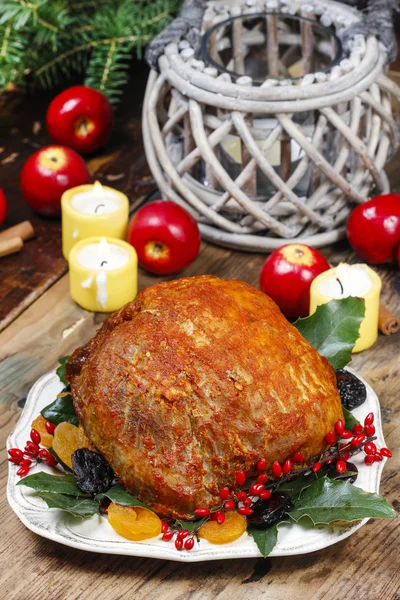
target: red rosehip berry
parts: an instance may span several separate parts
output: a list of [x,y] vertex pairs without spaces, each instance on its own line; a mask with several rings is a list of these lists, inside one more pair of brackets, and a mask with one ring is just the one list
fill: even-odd
[[184,545],[184,549],[190,551],[194,546],[194,539],[195,538],[191,537],[187,539],[186,538]]
[[326,434],[325,439],[328,444],[333,444],[336,440],[336,436],[334,432],[332,431],[331,431]]
[[9,457],[9,462],[10,462],[16,465],[20,465],[21,461],[22,463],[21,459],[17,458],[15,458],[11,457],[10,459]]
[[25,454],[29,454],[29,455],[34,457],[38,456],[39,450],[40,450],[39,446],[35,443],[29,440],[29,441],[26,442],[25,450]]
[[182,530],[178,532],[177,536],[177,540],[184,540],[188,535],[188,530]]
[[173,538],[174,534],[175,533],[171,530],[167,531],[163,534],[162,539],[164,541],[169,541]]
[[369,455],[373,455],[375,454],[377,449],[376,445],[372,442],[367,442],[369,443],[366,443],[363,449],[366,454]]
[[373,436],[374,435],[376,430],[375,431],[375,427],[372,423],[371,425],[365,425],[364,428],[364,433],[369,437]]
[[312,467],[312,471],[315,473],[316,473],[321,469],[322,465],[320,462],[316,462]]
[[372,412],[365,417],[364,421],[364,425],[372,425],[374,421],[374,415]]
[[352,430],[354,435],[358,435],[363,433],[363,428],[361,424],[359,423],[358,423],[354,425],[353,430]]
[[256,467],[257,471],[261,472],[265,470],[266,468],[267,463],[265,459],[260,459],[258,462]]
[[343,432],[345,428],[344,421],[339,419],[336,423],[335,425],[335,429],[336,433],[340,436]]
[[208,517],[210,514],[210,509],[206,508],[199,508],[195,510],[195,515],[199,517]]
[[349,460],[351,455],[349,454],[351,453],[343,453],[341,456],[342,460],[347,461]]
[[258,476],[257,481],[259,483],[265,484],[268,480],[268,476],[264,473],[263,473]]
[[342,434],[341,435],[341,439],[349,439],[353,437],[353,433],[352,432],[348,430],[344,430]]
[[239,491],[237,494],[237,499],[241,502],[243,502],[247,497],[247,493],[243,491]]
[[53,423],[49,421],[46,421],[45,426],[46,430],[49,434],[54,435],[55,427],[56,429],[56,424]]
[[53,455],[49,452],[49,454],[45,462],[46,462],[47,465],[53,467],[57,465],[57,461]]
[[333,463],[335,460],[334,458],[330,459],[325,462],[325,465],[329,465]]
[[41,438],[40,434],[36,429],[32,429],[30,433],[30,437],[32,441],[33,442],[38,445],[39,445],[41,441]]
[[230,511],[235,509],[236,505],[234,501],[233,500],[229,500],[224,503],[224,508],[226,511]]
[[46,449],[42,448],[44,449],[40,449],[38,456],[41,460],[45,461],[47,460],[49,456],[51,456],[50,452]]
[[223,512],[220,510],[219,510],[212,512],[210,515],[210,520],[217,521],[218,515]]
[[276,478],[280,478],[282,475],[282,468],[279,462],[275,461],[272,465],[272,470],[273,474]]
[[380,451],[379,451],[381,455],[388,458],[392,457],[392,453],[388,448],[385,447],[381,448]]
[[235,475],[236,479],[236,483],[240,486],[244,484],[246,479],[246,477],[244,471],[237,471]]
[[162,521],[161,524],[161,533],[165,534],[168,530],[168,524],[166,522]]
[[175,545],[176,549],[180,551],[181,549],[182,551],[183,545],[183,540],[181,539],[176,539],[175,541]]
[[247,507],[242,507],[237,510],[238,514],[242,515],[243,516],[248,516],[252,514],[253,514],[253,510],[251,508]]
[[230,495],[230,491],[228,487],[223,487],[225,488],[222,488],[219,494],[222,501],[226,500],[228,499]]
[[299,464],[303,462],[304,461],[304,457],[303,453],[299,452],[295,452],[292,458],[294,463],[298,463]]
[[364,459],[364,463],[369,466],[371,466],[375,461],[375,456],[371,455],[366,455]]
[[265,490],[260,493],[260,498],[263,500],[267,500],[271,497],[271,493],[270,490]]
[[17,472],[17,475],[21,477],[22,477],[28,474],[30,469],[29,466],[21,466]]
[[354,436],[350,444],[352,448],[358,447],[359,446],[365,441],[366,437],[364,434],[359,434],[361,435]]
[[338,460],[336,463],[336,471],[339,473],[344,473],[346,470],[346,465],[345,461],[341,460]]
[[217,523],[221,525],[225,520],[225,514],[223,512],[219,511],[219,512],[216,519]]
[[8,450],[8,455],[9,453],[10,457],[18,459],[23,459],[23,451],[17,448],[12,448]]
[[289,459],[288,459],[284,462],[282,470],[284,474],[289,474],[293,467],[293,462]]
[[21,465],[19,466],[26,466],[30,467],[32,465],[32,461],[29,459],[25,459],[21,460],[19,464]]
[[249,498],[247,498],[243,501],[243,505],[246,507],[250,507],[252,504],[252,500]]
[[249,490],[250,495],[254,496],[258,496],[260,493],[260,492],[264,490],[264,485],[260,483],[253,483]]
[[374,456],[374,460],[376,461],[380,461],[384,458],[383,457],[380,450],[377,450]]

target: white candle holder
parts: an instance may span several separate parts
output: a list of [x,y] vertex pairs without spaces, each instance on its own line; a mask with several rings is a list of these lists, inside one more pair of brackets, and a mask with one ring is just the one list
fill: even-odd
[[[306,243],[318,247],[337,241],[345,235],[345,222],[353,207],[375,195],[387,193],[390,187],[383,166],[399,145],[399,130],[392,113],[392,95],[400,101],[400,88],[385,76],[386,50],[375,37],[361,38],[356,35],[347,56],[343,53],[339,39],[341,30],[362,18],[354,8],[328,0],[298,1],[275,3],[273,9],[261,2],[250,4],[244,0],[234,0],[221,9],[221,3],[209,2],[203,22],[203,48],[201,69],[189,45],[169,44],[159,62],[160,73],[152,72],[149,78],[143,110],[143,132],[147,159],[158,186],[164,195],[187,208],[198,220],[203,237],[224,246],[255,251],[268,251],[290,242]],[[227,135],[235,136],[240,147],[239,160],[232,160],[226,150]],[[270,157],[278,147],[279,165]],[[293,148],[300,149],[295,160]]]

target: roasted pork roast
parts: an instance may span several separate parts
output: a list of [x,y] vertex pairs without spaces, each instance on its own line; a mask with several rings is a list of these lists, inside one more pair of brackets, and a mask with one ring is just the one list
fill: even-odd
[[141,292],[136,299],[108,318],[94,337],[86,346],[77,349],[67,364],[67,373],[77,414],[88,436],[129,491],[162,516],[191,518],[196,507],[209,507],[219,503],[218,492],[223,486],[235,487],[235,471],[244,470],[247,475],[254,474],[257,461],[265,457],[268,470],[274,461],[282,461],[301,450],[307,463],[326,448],[324,436],[343,415],[334,370],[285,318],[270,298],[246,283],[209,276],[197,276],[154,285]]

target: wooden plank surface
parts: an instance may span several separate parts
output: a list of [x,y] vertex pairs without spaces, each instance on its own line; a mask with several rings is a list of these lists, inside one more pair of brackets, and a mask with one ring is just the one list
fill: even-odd
[[[24,202],[19,183],[21,169],[28,156],[38,149],[51,143],[45,128],[46,109],[56,91],[39,91],[35,95],[9,94],[0,99],[0,187],[4,189],[8,202],[8,213],[2,229],[6,228],[27,219],[33,223],[37,236],[25,244],[21,252],[0,259],[0,332],[56,281],[67,272],[67,264],[62,255],[61,246],[61,224],[59,219],[48,219],[38,215]],[[116,121],[113,133],[107,145],[95,154],[88,157],[86,161],[92,177],[127,194],[133,205],[151,190],[151,178],[144,156],[141,132],[141,105],[148,69],[144,62],[135,62],[132,68],[134,75],[121,103],[116,112]]]
[[[373,520],[346,541],[315,553],[298,557],[236,560],[191,564],[183,564],[157,560],[92,554],[65,547],[39,537],[25,528],[8,506],[5,496],[7,462],[4,447],[6,438],[19,416],[21,400],[25,398],[33,382],[56,364],[57,358],[68,353],[91,337],[105,316],[86,312],[73,303],[68,294],[68,276],[64,276],[45,293],[0,335],[0,441],[2,450],[0,467],[2,530],[1,555],[3,567],[0,573],[0,597],[9,600],[26,600],[37,597],[58,600],[121,600],[127,598],[178,600],[228,599],[321,600],[398,600],[400,591],[399,520]],[[399,496],[400,396],[399,335],[388,338],[381,336],[371,349],[355,356],[352,365],[372,384],[379,396],[382,408],[384,434],[388,445],[395,453],[383,472],[381,492],[396,509],[400,508]],[[259,271],[265,256],[235,252],[203,244],[199,257],[182,275],[209,273],[226,278],[237,277],[257,286]],[[386,304],[393,310],[399,310],[400,278],[398,268],[389,266],[379,270],[384,280],[384,296]],[[324,254],[333,262],[357,259],[344,243],[325,250]],[[140,290],[158,280],[156,277],[140,272]]]

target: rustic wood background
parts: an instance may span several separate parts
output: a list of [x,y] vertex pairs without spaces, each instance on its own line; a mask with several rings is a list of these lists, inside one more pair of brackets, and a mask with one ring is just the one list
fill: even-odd
[[[49,142],[44,126],[45,107],[53,95],[41,92],[29,97],[13,95],[0,105],[0,184],[5,190],[11,208],[4,227],[28,218],[33,222],[38,234],[35,240],[27,242],[21,253],[0,260],[0,387],[1,511],[2,517],[0,595],[5,600],[29,600],[33,598],[61,600],[121,600],[126,598],[173,599],[180,600],[272,598],[276,600],[400,600],[400,520],[372,520],[352,537],[334,546],[309,555],[279,559],[252,559],[185,564],[156,560],[93,554],[68,548],[37,536],[24,527],[8,506],[5,493],[8,464],[5,449],[6,439],[18,418],[28,392],[35,380],[56,365],[57,358],[69,353],[92,336],[105,316],[81,310],[70,298],[66,264],[61,255],[60,222],[37,218],[23,202],[19,188],[19,173],[24,161],[31,152]],[[133,207],[140,203],[153,186],[145,161],[140,132],[140,111],[147,71],[142,63],[134,66],[134,78],[118,111],[115,133],[104,150],[88,161],[92,176],[127,193]],[[380,398],[386,443],[395,453],[383,472],[381,493],[400,511],[399,489],[400,405],[400,334],[387,338],[381,335],[372,348],[354,357],[352,364],[372,385]],[[203,243],[198,259],[181,275],[209,273],[225,278],[236,277],[258,286],[258,275],[265,256],[231,251]],[[400,274],[395,264],[377,269],[383,280],[383,300],[391,310],[400,312]],[[324,249],[325,256],[334,263],[344,260],[354,263],[357,259],[346,242]],[[388,167],[393,190],[400,192],[400,158],[396,157]],[[157,282],[158,278],[141,271],[139,281],[140,289]]]

